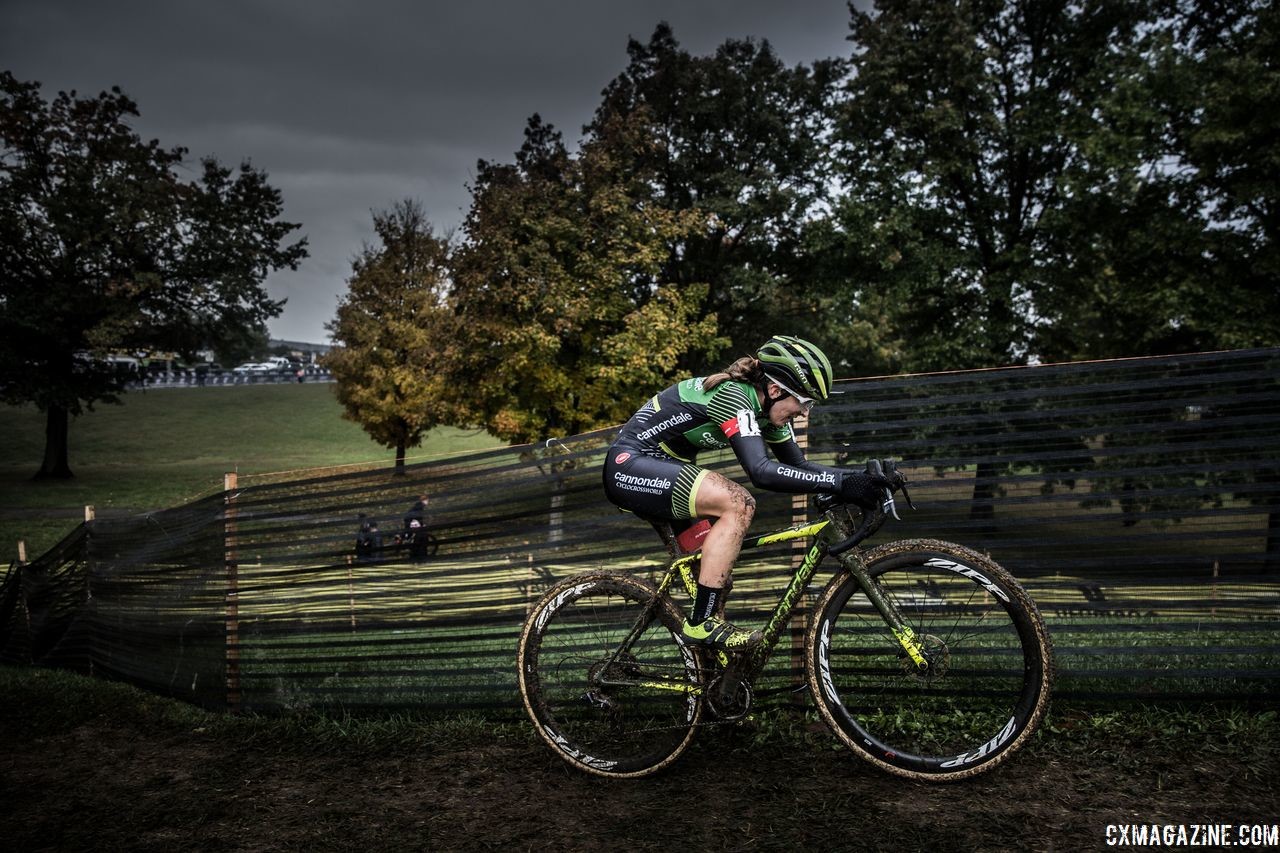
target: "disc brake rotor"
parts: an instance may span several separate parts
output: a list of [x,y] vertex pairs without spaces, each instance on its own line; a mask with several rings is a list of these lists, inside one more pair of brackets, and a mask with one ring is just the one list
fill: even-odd
[[939,680],[944,677],[949,669],[950,653],[948,646],[941,638],[931,634],[917,635],[917,638],[924,658],[928,666],[922,669],[905,653],[900,653],[899,658],[900,665],[904,673],[919,681],[929,683]]

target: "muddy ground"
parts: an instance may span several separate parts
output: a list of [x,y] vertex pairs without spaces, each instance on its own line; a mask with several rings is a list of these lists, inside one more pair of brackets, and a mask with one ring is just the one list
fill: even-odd
[[888,776],[854,759],[800,716],[785,736],[745,726],[708,729],[674,767],[654,779],[614,783],[577,773],[517,725],[461,727],[461,734],[398,746],[384,737],[367,745],[331,736],[316,741],[303,732],[199,723],[180,713],[155,713],[153,699],[138,700],[139,708],[69,709],[49,720],[25,694],[0,701],[0,844],[6,850],[512,850],[945,850],[1106,850],[1109,824],[1280,823],[1276,738],[1259,744],[1218,733],[1108,737],[1081,732],[1070,711],[1056,713],[1053,732],[1044,732],[1012,762],[973,782],[944,786],[914,784]]

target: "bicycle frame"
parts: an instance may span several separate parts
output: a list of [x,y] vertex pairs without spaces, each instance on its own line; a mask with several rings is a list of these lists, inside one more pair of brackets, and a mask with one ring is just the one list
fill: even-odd
[[[753,649],[735,662],[738,677],[750,683],[763,669],[802,596],[832,545],[850,535],[850,528],[834,513],[828,511],[826,519],[814,523],[797,525],[778,531],[745,538],[741,546],[744,551],[768,545],[810,538],[814,540],[793,573],[789,583],[762,629],[762,639]],[[885,621],[888,628],[917,667],[926,668],[927,662],[913,630],[897,608],[870,576],[858,550],[852,547],[836,556],[844,568],[852,575]],[[698,594],[694,567],[701,561],[701,552],[673,557],[658,585],[653,607],[649,608],[613,655],[612,662],[625,652],[650,623],[656,602],[669,593],[678,579],[692,599]],[[674,680],[644,680],[640,686],[698,694],[704,693],[702,686]],[[722,667],[728,667],[732,661],[724,651],[717,651],[716,658]],[[875,524],[864,527],[868,534],[880,525]]]

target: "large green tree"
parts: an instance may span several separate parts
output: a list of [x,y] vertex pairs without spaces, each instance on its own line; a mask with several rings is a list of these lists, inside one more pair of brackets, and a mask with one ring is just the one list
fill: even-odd
[[1280,15],[1273,4],[1238,0],[1209,4],[1181,1],[1152,3],[1151,19],[1127,60],[1129,72],[1098,99],[1096,119],[1085,137],[1098,156],[1074,164],[1063,179],[1068,198],[1054,217],[1051,249],[1045,262],[1047,289],[1038,303],[1043,317],[1035,349],[1054,360],[1251,347],[1280,343],[1280,256],[1276,255],[1280,224],[1280,121],[1273,106],[1280,95]]
[[[791,332],[824,341],[836,356],[843,354],[843,327],[824,325],[847,307],[828,302],[829,276],[845,277],[849,271],[833,261],[830,243],[820,231],[822,213],[831,196],[829,158],[832,115],[844,64],[837,60],[821,60],[808,65],[786,66],[766,41],[733,38],[706,56],[693,55],[679,45],[669,24],[658,25],[647,43],[630,41],[628,67],[610,83],[587,133],[591,143],[609,149],[612,157],[649,176],[652,203],[674,212],[699,212],[707,225],[669,244],[661,277],[681,287],[694,283],[710,288],[706,304],[735,355],[753,350],[768,334]],[[639,132],[645,144],[635,144]]]
[[347,293],[339,304],[335,320],[326,326],[338,346],[322,359],[337,380],[336,390],[346,418],[360,424],[375,441],[395,450],[395,472],[403,474],[406,448],[419,446],[424,434],[443,418],[443,373],[450,363],[460,357],[454,341],[452,314],[444,304],[448,281],[449,251],[448,240],[435,234],[418,201],[402,200],[389,211],[377,212],[373,218],[378,245],[366,245],[354,260]]
[[[455,421],[484,424],[493,434],[516,443],[572,435],[624,420],[652,390],[673,377],[682,359],[707,359],[723,343],[717,336],[714,316],[704,316],[705,285],[677,286],[663,276],[670,246],[707,226],[697,213],[671,211],[653,200],[653,176],[630,162],[620,162],[609,147],[587,142],[576,157],[568,152],[559,133],[535,115],[526,127],[525,142],[511,164],[480,161],[462,242],[454,254],[451,302],[455,310],[458,354],[448,371]],[[621,115],[606,132],[640,148],[653,144],[643,126]]]
[[1126,61],[1145,12],[1141,2],[1022,2],[1018,0],[965,0],[943,4],[919,0],[881,0],[873,13],[853,12],[851,28],[855,52],[840,135],[846,188],[837,217],[861,254],[874,258],[880,267],[876,279],[865,284],[889,295],[889,319],[903,342],[898,366],[909,369],[969,368],[1020,362],[1031,356],[1038,299],[1045,288],[1047,225],[1074,192],[1094,192],[1098,187],[1065,187],[1064,175],[1087,173],[1104,181],[1125,152],[1091,148],[1100,105],[1131,70]]
[[875,261],[860,289],[880,294],[900,369],[974,368],[1023,361],[1109,357],[1256,345],[1276,341],[1275,184],[1274,120],[1276,13],[1270,4],[1237,0],[1208,4],[1187,0],[1048,0],[965,0],[942,4],[918,0],[880,0],[873,12],[852,14],[853,69],[840,128],[845,194],[837,207],[836,228],[849,237],[849,255]]
[[[919,370],[992,366],[1012,362],[1125,356],[1276,343],[1277,286],[1268,223],[1275,210],[1274,111],[1264,107],[1276,88],[1274,11],[1255,2],[961,0],[943,4],[914,0],[881,0],[873,13],[853,15],[854,70],[840,136],[846,146],[846,195],[837,211],[855,252],[881,261],[881,273],[867,284],[888,296],[886,320],[901,343],[899,366]],[[975,461],[973,516],[990,517],[999,471],[979,447],[950,448],[950,454]],[[996,398],[983,406],[997,416],[1005,403]],[[1092,424],[1090,441],[1106,429]]]
[[116,88],[90,99],[63,92],[45,102],[36,83],[23,82],[4,71],[0,78],[0,396],[9,403],[31,402],[47,413],[46,449],[38,477],[71,477],[68,461],[68,420],[99,401],[114,402],[128,380],[105,361],[107,354],[171,351],[187,354],[227,331],[257,326],[279,313],[283,303],[269,299],[261,282],[274,269],[294,266],[306,255],[305,242],[283,243],[297,225],[281,221],[282,199],[262,172],[244,164],[235,172],[210,159],[203,160],[195,182],[178,176],[187,151],[141,140],[128,121],[139,114],[135,103]]
[[[1111,153],[1090,146],[1099,104],[1130,70],[1126,63],[1143,19],[1142,3],[1051,0],[961,0],[942,4],[926,0],[880,0],[872,13],[852,12],[853,69],[839,131],[845,190],[834,219],[848,240],[850,256],[870,259],[872,275],[856,284],[858,308],[875,307],[888,329],[894,368],[910,370],[964,369],[1019,363],[1032,359],[1048,276],[1046,261],[1055,219],[1072,197],[1062,181],[1067,174],[1088,172],[1104,179],[1113,164],[1096,162]],[[971,516],[990,519],[1003,469],[982,445],[948,448],[975,463]],[[989,417],[999,417],[1002,400],[982,404]]]

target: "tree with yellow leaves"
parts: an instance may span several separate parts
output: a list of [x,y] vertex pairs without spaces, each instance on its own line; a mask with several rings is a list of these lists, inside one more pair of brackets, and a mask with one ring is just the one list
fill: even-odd
[[448,279],[449,246],[446,238],[435,235],[418,202],[404,199],[391,210],[374,213],[374,226],[380,245],[366,245],[353,262],[353,271],[335,319],[326,325],[338,346],[323,359],[337,381],[337,395],[344,408],[344,417],[360,424],[374,440],[396,451],[396,473],[403,473],[406,448],[418,446],[426,432],[443,421],[442,373],[447,361],[452,358],[452,314],[444,303]]
[[[534,115],[514,164],[481,163],[465,228],[466,237],[454,255],[451,302],[455,310],[458,351],[467,356],[449,363],[454,422],[484,424],[490,432],[515,444],[568,436],[624,421],[652,390],[672,380],[683,364],[711,358],[726,342],[717,335],[716,317],[705,310],[706,284],[677,285],[661,278],[672,249],[706,226],[706,217],[697,211],[671,211],[652,201],[650,176],[620,167],[607,146],[587,142],[576,158],[567,152],[558,133]],[[632,133],[641,126],[619,118],[614,134]],[[638,135],[631,144],[653,144]]]

